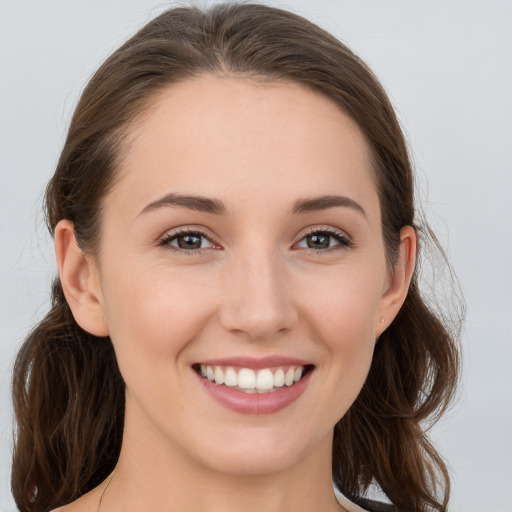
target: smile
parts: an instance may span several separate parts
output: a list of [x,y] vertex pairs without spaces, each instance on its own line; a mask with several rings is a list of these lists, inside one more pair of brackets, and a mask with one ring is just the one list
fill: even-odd
[[256,393],[261,394],[274,392],[285,386],[289,387],[301,380],[308,368],[307,366],[292,365],[254,370],[250,368],[237,368],[222,366],[217,366],[201,364],[198,369],[200,376],[218,385],[223,385],[244,393]]
[[216,402],[230,410],[238,413],[254,415],[262,415],[276,413],[288,407],[303,394],[314,371],[315,366],[304,361],[270,357],[258,360],[238,358],[210,361],[205,361],[191,366],[203,388]]

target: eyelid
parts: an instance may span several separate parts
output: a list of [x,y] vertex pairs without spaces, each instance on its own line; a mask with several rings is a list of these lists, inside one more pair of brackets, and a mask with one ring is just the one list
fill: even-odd
[[[222,248],[221,244],[218,242],[216,237],[207,229],[203,227],[192,225],[188,226],[182,226],[168,230],[158,238],[158,245],[164,249],[173,251],[182,254],[188,254],[186,255],[196,254],[204,251],[213,249],[218,250]],[[172,246],[168,242],[176,238],[181,235],[186,235],[188,234],[196,234],[208,240],[214,247],[201,248],[197,249],[184,249]]]
[[[218,241],[216,236],[212,234],[210,230],[202,226],[190,225],[175,228],[168,230],[158,238],[158,245],[168,250],[187,255],[195,254],[214,249],[217,250],[222,249],[222,245]],[[346,231],[327,225],[317,225],[305,228],[298,236],[292,246],[293,248],[306,237],[315,234],[326,234],[338,239],[339,243],[332,247],[319,250],[311,248],[297,248],[320,254],[324,254],[327,252],[353,247],[353,242],[351,237]],[[196,234],[202,236],[216,247],[211,247],[195,249],[183,249],[172,246],[167,242],[181,235]]]
[[307,228],[298,235],[296,242],[292,245],[295,246],[308,236],[315,234],[326,234],[337,238],[339,243],[332,247],[319,250],[311,248],[297,248],[299,249],[303,249],[314,252],[319,254],[342,249],[353,247],[352,237],[345,231],[328,225],[321,225],[317,226],[311,226]]

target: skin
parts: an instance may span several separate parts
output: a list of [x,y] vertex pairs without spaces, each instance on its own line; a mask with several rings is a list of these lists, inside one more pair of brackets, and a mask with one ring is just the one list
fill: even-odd
[[[390,272],[382,239],[380,207],[364,138],[356,124],[330,100],[296,84],[258,82],[231,76],[203,76],[165,89],[131,130],[128,150],[123,154],[118,182],[105,199],[99,248],[94,256],[83,254],[77,247],[71,222],[60,221],[55,236],[57,259],[66,297],[79,324],[93,334],[111,337],[126,385],[126,421],[121,456],[100,508],[108,512],[144,510],[165,511],[340,511],[332,492],[331,455],[333,427],[357,397],[367,375],[377,339],[395,316],[404,301],[414,265],[416,241],[412,227],[402,228],[399,264]],[[306,389],[296,402],[276,413],[258,416],[234,412],[218,404],[205,392],[190,365],[206,359],[236,356],[260,357],[278,355],[304,359],[315,365]],[[220,215],[169,205],[142,211],[168,193],[201,195],[224,202],[226,213]],[[296,200],[334,194],[347,196],[365,211],[349,206],[338,206],[302,213],[289,212]],[[184,228],[204,232],[203,247],[192,255],[162,239]],[[351,241],[348,247],[329,237],[330,249],[310,249],[310,230],[340,232]],[[96,511],[106,483],[62,510],[67,512]]]

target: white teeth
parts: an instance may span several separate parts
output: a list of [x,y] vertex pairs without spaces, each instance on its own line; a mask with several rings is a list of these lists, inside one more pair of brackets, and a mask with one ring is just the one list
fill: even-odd
[[266,390],[274,388],[274,377],[270,369],[264,369],[259,371],[257,376],[256,383],[256,388],[260,390]]
[[231,368],[228,368],[225,373],[225,380],[224,384],[227,386],[233,387],[238,385],[238,376],[236,372]]
[[216,365],[214,373],[215,379],[215,383],[219,385],[224,383],[225,381],[225,377],[223,372],[221,368],[217,366]]
[[294,371],[293,367],[291,368],[289,368],[285,375],[285,377],[284,382],[286,386],[291,386],[294,382]]
[[274,386],[277,387],[281,387],[284,385],[285,381],[285,375],[283,369],[279,368],[274,375]]
[[285,385],[291,386],[302,378],[304,367],[300,366],[293,366],[281,367],[274,369],[275,373],[269,368],[258,370],[253,370],[249,368],[243,368],[236,370],[230,367],[212,366],[201,364],[199,368],[200,375],[218,385],[225,385],[249,393],[265,393],[275,391]]
[[244,368],[239,371],[238,378],[238,387],[245,389],[256,389],[256,376],[253,370]]

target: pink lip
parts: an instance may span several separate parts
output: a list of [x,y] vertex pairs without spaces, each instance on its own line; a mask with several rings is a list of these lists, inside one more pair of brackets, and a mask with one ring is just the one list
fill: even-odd
[[197,364],[202,364],[208,366],[229,366],[235,368],[244,368],[257,369],[270,368],[282,366],[302,366],[311,365],[312,362],[283,356],[268,356],[263,358],[241,357],[221,358],[203,361],[202,361]]
[[[308,371],[308,373],[299,381],[291,386],[284,386],[273,392],[260,394],[256,393],[245,393],[224,385],[218,385],[202,377],[195,372],[197,377],[208,393],[220,404],[229,409],[238,413],[254,415],[261,415],[275,413],[287,407],[300,397],[307,387],[312,371]],[[267,368],[271,366],[282,366],[282,364],[273,364],[269,365],[267,360],[267,366],[262,366]],[[225,366],[238,366],[233,364],[233,360],[229,360],[230,362]],[[301,364],[299,363],[290,363],[289,360],[284,364]],[[254,368],[254,366],[246,366],[244,363],[243,367],[250,367]],[[218,365],[224,365],[225,363],[218,363]]]

